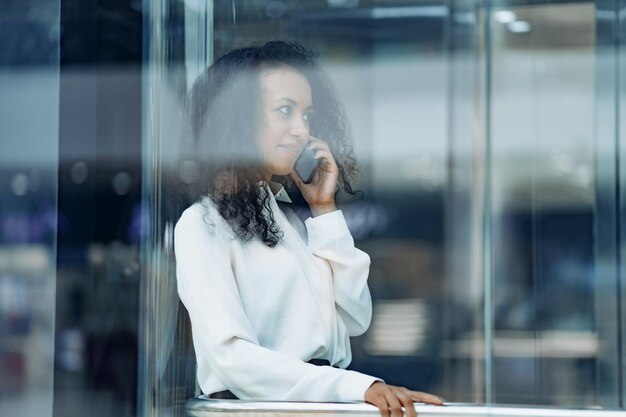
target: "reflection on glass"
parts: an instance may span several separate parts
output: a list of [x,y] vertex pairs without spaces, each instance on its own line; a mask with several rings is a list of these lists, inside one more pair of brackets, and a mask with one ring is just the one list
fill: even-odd
[[0,15],[0,40],[3,46],[0,61],[0,123],[2,127],[0,141],[0,415],[28,415],[51,416],[53,387],[56,263],[58,141],[59,59],[59,2],[30,1],[22,3],[12,2],[3,5]]
[[[370,280],[375,298],[376,331],[354,341],[353,368],[420,390],[437,390],[441,372],[437,356],[438,338],[441,331],[435,324],[442,308],[426,297],[438,297],[438,285],[429,285],[441,279],[442,203],[441,188],[446,181],[445,95],[438,94],[446,89],[445,62],[442,39],[444,8],[365,7],[355,14],[351,8],[301,4],[269,19],[263,7],[252,3],[236,10],[216,2],[213,9],[205,13],[214,20],[201,27],[214,27],[213,38],[193,34],[185,37],[185,50],[198,50],[188,57],[186,75],[210,50],[216,57],[236,46],[269,38],[299,38],[319,51],[321,63],[333,79],[350,118],[358,162],[364,168],[358,188],[364,191],[366,199],[343,207],[349,225],[360,246],[373,257],[377,269],[372,271]],[[169,244],[163,246],[161,237],[188,203],[181,196],[179,184],[194,184],[200,172],[192,157],[185,157],[189,140],[173,118],[167,108],[182,109],[185,92],[176,86],[191,85],[193,78],[172,83],[170,77],[184,76],[177,69],[178,62],[169,62],[165,57],[153,55],[152,95],[165,100],[154,117],[148,143],[153,149],[151,156],[159,161],[154,183],[145,198],[161,207],[162,213],[149,245],[148,253],[159,253],[160,267],[153,268],[152,287],[158,300],[173,278],[173,267],[160,264],[165,260],[171,262]],[[404,349],[379,344],[390,314],[392,319],[406,317],[405,325],[395,333],[409,331],[412,335]],[[166,325],[171,308],[156,302],[159,306],[158,316],[150,315],[151,340],[168,339],[173,330]],[[153,396],[150,386],[163,386],[162,381],[180,384],[155,367],[146,371],[146,396]],[[167,15],[175,21],[185,20],[185,28],[199,27],[197,11],[194,7],[181,15]],[[157,409],[182,399],[170,397],[174,392],[157,391]],[[165,348],[144,353],[158,362],[163,358],[177,362]],[[155,51],[167,45],[170,40],[153,31]],[[411,32],[415,22],[425,22],[423,41]],[[375,32],[359,29],[367,21],[378,21]],[[347,29],[355,35],[337,42],[337,32]],[[417,334],[412,327],[416,323],[423,323]],[[414,44],[403,38],[410,34],[411,41],[419,40]],[[396,313],[395,305],[406,309]]]
[[189,133],[179,120],[191,82],[213,59],[236,47],[272,39],[295,39],[319,51],[321,63],[335,83],[352,124],[355,154],[362,170],[359,185],[366,199],[342,207],[357,244],[373,258],[369,281],[374,301],[374,318],[369,332],[353,341],[353,368],[412,388],[439,393],[449,400],[579,407],[618,407],[620,397],[619,342],[617,250],[611,226],[619,214],[615,209],[615,138],[597,126],[614,125],[599,109],[615,109],[603,95],[602,76],[615,68],[599,47],[598,8],[592,2],[434,2],[406,1],[394,5],[376,1],[282,2],[187,2],[182,6],[154,5],[148,39],[151,46],[148,102],[155,104],[148,112],[144,172],[149,179],[143,200],[156,214],[143,253],[152,258],[145,286],[147,347],[143,357],[145,404],[157,411],[178,404],[195,391],[186,317],[169,292],[174,286],[171,228],[188,202],[185,190],[196,183],[202,169],[190,154]]
[[594,224],[604,220],[600,215],[594,184],[595,120],[595,9],[593,4],[514,6],[495,9],[490,24],[492,29],[490,94],[491,102],[491,205],[493,232],[493,401],[500,403],[521,403],[569,406],[597,405],[597,396],[602,394],[596,376],[603,361],[601,348],[607,341],[596,325],[597,320],[606,320],[595,309],[596,303],[608,302],[596,296],[594,268],[599,267],[594,258]]

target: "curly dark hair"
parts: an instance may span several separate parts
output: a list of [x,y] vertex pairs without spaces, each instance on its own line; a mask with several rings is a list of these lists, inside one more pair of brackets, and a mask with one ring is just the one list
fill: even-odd
[[[283,235],[275,220],[269,205],[269,196],[259,184],[262,179],[260,172],[261,156],[255,140],[261,125],[261,97],[260,74],[264,71],[286,65],[300,72],[310,84],[315,111],[310,127],[311,133],[327,142],[339,168],[339,189],[352,195],[361,193],[352,189],[350,182],[358,173],[353,153],[351,135],[343,107],[338,100],[331,81],[315,62],[315,54],[296,42],[271,41],[259,46],[252,46],[234,50],[222,56],[199,76],[193,85],[188,100],[188,111],[191,131],[195,144],[195,156],[198,160],[202,175],[195,193],[196,201],[208,196],[239,238],[245,242],[257,237],[270,247],[275,247]],[[301,195],[289,175],[274,178],[285,187],[290,195]]]

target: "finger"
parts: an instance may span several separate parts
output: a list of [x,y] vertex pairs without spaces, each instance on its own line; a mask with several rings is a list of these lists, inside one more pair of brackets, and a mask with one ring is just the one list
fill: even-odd
[[391,412],[391,417],[403,417],[402,405],[397,397],[395,392],[389,390],[385,395],[385,400],[386,398],[388,405],[389,403],[389,408]]
[[314,157],[315,159],[324,158],[331,161],[334,161],[334,159],[332,155],[329,151],[322,150],[318,150],[314,155]]
[[336,173],[338,172],[338,168],[336,163],[333,158],[332,160],[332,155],[320,155],[320,157],[315,159],[322,162],[320,162],[321,169],[317,172],[323,171],[332,173]]
[[421,402],[437,405],[443,405],[443,401],[438,397],[434,395],[426,393],[413,391],[410,391],[410,397],[416,401]]
[[402,392],[401,392],[396,395],[402,404],[405,410],[405,416],[408,417],[416,417],[416,413],[415,408],[413,404],[414,402],[409,396]]
[[443,400],[439,397],[438,396],[427,393],[422,392],[418,392],[423,399],[422,401],[433,404],[439,405],[443,405]]
[[321,161],[321,165],[322,165],[325,171],[327,171],[331,170],[336,172],[338,169],[337,164],[333,157],[331,153],[328,153],[324,151],[318,151],[314,156],[315,159]]
[[390,407],[388,403],[383,395],[380,395],[375,402],[374,405],[378,407],[380,411],[381,415],[381,417],[390,417]]
[[330,149],[327,143],[322,141],[318,139],[310,141],[307,145],[307,149],[308,148],[312,150],[317,149],[326,150],[330,151]]
[[295,182],[297,187],[299,188],[304,185],[305,185],[301,178],[300,177],[295,171],[291,171],[290,174],[290,176],[294,182]]

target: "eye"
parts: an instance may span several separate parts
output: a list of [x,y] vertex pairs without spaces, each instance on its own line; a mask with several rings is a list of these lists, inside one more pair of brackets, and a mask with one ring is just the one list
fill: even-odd
[[306,112],[303,116],[303,120],[308,123],[309,123],[313,115],[313,113],[311,112],[307,113]]
[[285,115],[290,116],[292,111],[291,106],[283,106],[278,109],[278,110]]

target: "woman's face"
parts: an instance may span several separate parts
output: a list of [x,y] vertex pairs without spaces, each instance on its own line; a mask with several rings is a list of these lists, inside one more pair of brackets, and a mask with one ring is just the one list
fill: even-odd
[[309,120],[313,111],[311,87],[303,75],[289,66],[282,66],[264,71],[261,75],[261,94],[262,122],[258,142],[263,160],[263,172],[268,181],[272,175],[287,175],[292,171],[296,160],[309,138]]

